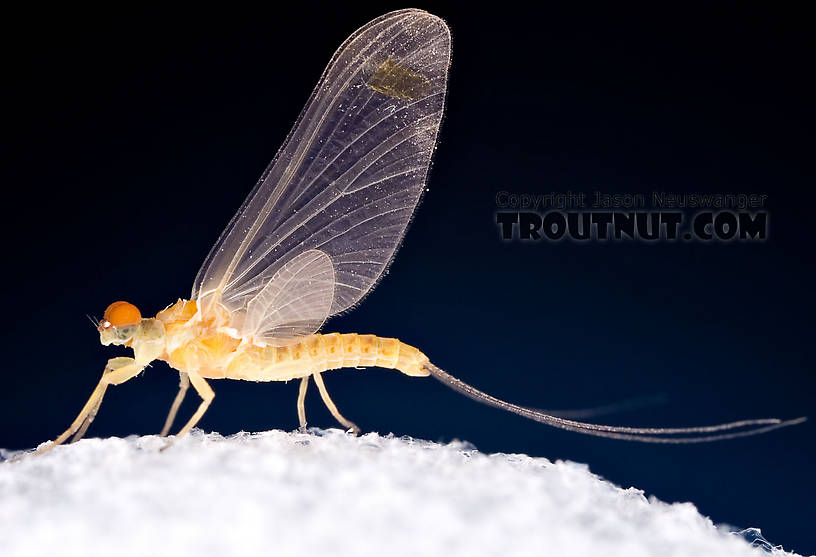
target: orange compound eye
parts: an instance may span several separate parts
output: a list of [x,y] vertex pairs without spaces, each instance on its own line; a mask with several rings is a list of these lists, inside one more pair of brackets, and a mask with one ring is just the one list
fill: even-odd
[[141,314],[137,307],[125,301],[116,301],[107,308],[104,314],[104,320],[108,322],[114,327],[120,327],[137,324],[142,320]]

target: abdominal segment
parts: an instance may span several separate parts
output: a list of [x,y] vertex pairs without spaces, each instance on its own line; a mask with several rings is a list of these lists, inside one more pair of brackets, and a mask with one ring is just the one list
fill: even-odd
[[396,339],[379,337],[375,335],[341,334],[337,333],[308,335],[298,342],[282,347],[264,346],[242,343],[236,339],[220,333],[207,338],[193,339],[172,351],[167,358],[168,363],[177,369],[194,371],[206,378],[224,378],[257,381],[283,381],[306,376],[319,372],[346,367],[380,367],[398,370],[410,376],[426,376],[430,374],[422,367],[429,359],[419,350]]

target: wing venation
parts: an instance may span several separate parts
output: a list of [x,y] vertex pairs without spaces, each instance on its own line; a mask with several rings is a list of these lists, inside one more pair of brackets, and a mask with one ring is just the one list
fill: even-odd
[[[245,318],[238,332],[250,334],[263,320],[260,307],[275,311],[268,299],[281,288],[271,283],[286,278],[279,272],[293,261],[313,265],[302,272],[331,269],[334,282],[328,316],[343,312],[361,300],[379,280],[398,247],[423,191],[443,112],[450,55],[450,34],[442,20],[421,10],[400,10],[380,17],[358,30],[337,50],[283,146],[217,242],[196,277],[192,294],[203,311],[218,302],[235,314],[253,315],[254,322]],[[286,287],[300,289],[291,295],[292,299],[309,299],[311,290],[322,304],[327,291],[321,280],[290,281]],[[294,329],[302,334],[323,322],[312,316]],[[278,336],[293,332],[273,327],[266,341],[272,344]],[[320,250],[321,258],[314,254],[301,261],[304,253]]]
[[258,292],[248,303],[241,327],[243,334],[262,344],[283,346],[295,341],[301,336],[309,334],[319,329],[329,315],[333,299],[335,280],[332,262],[328,255],[319,250],[308,250],[300,254],[281,267],[263,289]]

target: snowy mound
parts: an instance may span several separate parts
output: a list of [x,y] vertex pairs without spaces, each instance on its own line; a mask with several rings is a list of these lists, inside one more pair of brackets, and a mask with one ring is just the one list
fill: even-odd
[[[585,465],[507,454],[485,455],[462,443],[442,444],[370,434],[355,438],[336,430],[312,430],[311,435],[276,431],[227,437],[195,431],[165,453],[156,451],[165,442],[157,436],[84,440],[37,457],[0,463],[0,552],[4,555],[141,555],[227,555],[332,556],[346,555],[411,556],[552,555],[565,556],[756,556],[769,555],[738,536],[717,528],[689,503],[671,505],[645,497],[637,488],[621,489],[590,473]],[[773,555],[793,555],[774,549]]]

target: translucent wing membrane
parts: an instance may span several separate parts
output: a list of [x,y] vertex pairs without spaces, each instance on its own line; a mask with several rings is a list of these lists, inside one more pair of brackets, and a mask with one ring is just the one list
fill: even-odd
[[256,341],[279,346],[287,344],[298,337],[316,331],[328,317],[332,304],[335,285],[335,278],[331,260],[324,252],[317,250],[308,250],[295,257],[280,268],[267,284],[247,305],[246,314],[241,328],[244,334],[250,335]]
[[[283,335],[312,333],[323,321],[314,313],[289,330],[277,321],[285,315],[263,317],[263,312],[275,309],[269,298],[307,301],[310,312],[325,303],[328,290],[322,280],[290,280],[285,297],[282,285],[270,284],[295,271],[280,273],[281,269],[309,250],[318,250],[330,258],[335,282],[328,314],[336,314],[353,306],[373,287],[394,255],[420,198],[427,175],[443,111],[450,54],[450,38],[447,26],[437,17],[419,10],[400,10],[378,18],[357,31],[336,52],[282,148],[211,251],[194,282],[193,297],[206,312],[211,303],[219,302],[235,313],[248,312],[243,327],[265,329],[270,344]],[[327,278],[326,264],[310,257],[309,266],[297,272],[318,271]]]

